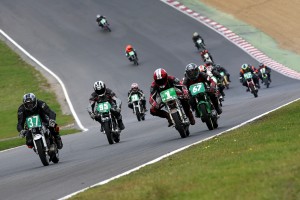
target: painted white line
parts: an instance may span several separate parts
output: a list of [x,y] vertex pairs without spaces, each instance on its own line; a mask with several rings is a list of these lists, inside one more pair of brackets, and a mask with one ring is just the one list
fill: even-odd
[[73,117],[74,117],[77,124],[83,131],[87,131],[89,129],[87,129],[83,126],[76,113],[70,99],[64,84],[58,76],[45,66],[39,61],[30,54],[23,48],[18,44],[9,36],[2,30],[0,28],[0,33],[15,46],[21,51],[28,57],[46,71],[50,74],[58,81],[62,88],[66,99],[72,113]]
[[[57,200],[65,200],[70,198],[74,196],[91,188],[98,186],[103,185],[113,180],[117,179],[121,177],[129,174],[142,168],[146,166],[157,162],[161,160],[174,154],[184,150],[194,145],[198,144],[216,137],[222,135],[222,134],[238,128],[244,125],[264,116],[272,112],[292,103],[299,100],[300,98],[297,99],[292,101],[260,115],[249,120],[238,125],[213,136],[204,139],[197,142],[181,148],[164,155],[144,164],[130,170],[118,175],[100,182],[96,184],[90,186],[63,197]],[[198,19],[202,20],[206,22],[210,22],[211,20],[203,16],[195,17],[196,13],[190,14],[181,10],[182,6],[178,1],[162,0],[161,1],[167,4],[168,5],[170,5],[181,12],[197,20]],[[218,29],[212,27],[200,21],[202,23],[211,29],[219,33]],[[246,45],[250,45],[246,41],[240,38],[236,41],[245,42]],[[232,42],[230,39],[223,34],[224,37],[228,40]],[[246,51],[239,46],[242,50]],[[212,23],[215,24],[217,23]]]
[[286,106],[290,104],[299,100],[300,100],[300,98],[294,100],[276,108],[270,111],[264,113],[260,115],[246,121],[238,125],[219,133],[215,135],[204,139],[194,143],[171,152],[157,158],[144,164],[134,168],[130,170],[118,175],[100,182],[68,195],[63,197],[57,200],[65,200],[70,198],[74,196],[79,193],[83,192],[91,188],[98,186],[103,185],[109,182],[129,174],[142,168],[146,166],[157,162],[165,158],[182,151],[192,146],[199,144],[203,142],[219,136],[223,134],[241,127],[262,117],[281,108]]

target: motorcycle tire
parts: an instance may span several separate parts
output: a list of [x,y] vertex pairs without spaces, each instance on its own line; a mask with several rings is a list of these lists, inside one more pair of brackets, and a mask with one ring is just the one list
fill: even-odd
[[108,143],[110,144],[114,144],[114,141],[113,134],[111,130],[109,122],[105,122],[103,125],[104,130],[107,137]]
[[178,131],[182,139],[183,138],[187,137],[186,135],[186,131],[184,126],[183,125],[178,112],[175,113],[172,113],[172,117],[174,121],[176,130]]
[[205,122],[209,130],[213,130],[214,128],[214,126],[212,118],[209,113],[208,113],[205,105],[203,104],[201,104],[200,107],[201,112]]
[[138,121],[141,121],[141,115],[138,109],[136,111],[136,116]]
[[43,143],[42,139],[38,139],[40,140],[36,140],[35,142],[37,149],[38,154],[42,163],[44,166],[48,166],[49,164],[49,156],[47,156],[44,150]]

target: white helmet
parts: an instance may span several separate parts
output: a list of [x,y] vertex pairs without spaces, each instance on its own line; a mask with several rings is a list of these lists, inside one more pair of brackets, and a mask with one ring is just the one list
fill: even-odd
[[196,32],[194,32],[193,35],[195,37],[199,36],[200,35]]
[[99,13],[96,17],[96,18],[100,18],[100,17]]
[[106,86],[104,82],[100,81],[97,81],[95,82],[93,87],[95,92],[100,96],[104,96],[106,92]]

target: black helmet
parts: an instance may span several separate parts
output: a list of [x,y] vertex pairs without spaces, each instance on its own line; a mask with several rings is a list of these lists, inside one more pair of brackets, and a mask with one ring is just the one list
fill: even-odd
[[106,92],[106,86],[104,82],[100,81],[97,81],[95,82],[93,87],[95,92],[100,96],[104,96]]
[[37,106],[37,101],[36,96],[32,93],[28,93],[24,95],[23,98],[23,103],[26,110],[33,111]]
[[197,64],[191,63],[187,65],[185,69],[185,72],[187,77],[192,80],[196,80],[198,77],[200,72],[198,66],[196,65]]

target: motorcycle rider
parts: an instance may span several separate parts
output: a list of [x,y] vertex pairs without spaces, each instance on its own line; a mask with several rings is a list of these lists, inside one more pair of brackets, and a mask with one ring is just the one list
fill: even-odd
[[133,45],[127,45],[125,49],[125,54],[127,58],[131,61],[133,61],[131,56],[128,54],[132,51],[133,51],[136,57],[136,59],[138,59],[136,51],[132,46]]
[[[103,24],[101,22],[102,19],[106,19],[107,20],[105,16],[98,14],[96,17],[96,21],[101,28],[103,28]],[[108,22],[107,23],[109,26]]]
[[268,77],[268,79],[271,83],[271,68],[270,68],[264,64],[262,63],[260,63],[259,66],[258,71],[258,75],[262,82],[263,84],[263,80],[262,75],[260,71],[262,68],[265,68],[265,71]]
[[45,123],[50,132],[55,139],[55,143],[57,144],[57,149],[62,149],[63,145],[61,138],[59,134],[59,128],[56,123],[56,113],[52,110],[50,108],[45,102],[41,100],[36,98],[36,96],[32,93],[28,93],[23,96],[23,103],[19,106],[18,111],[18,118],[17,129],[20,134],[21,138],[26,136],[26,144],[29,148],[33,148],[34,146],[33,141],[32,134],[27,134],[28,132],[27,125],[25,124],[27,116],[28,117],[34,115],[39,115],[42,121],[42,123]]
[[143,108],[144,108],[145,112],[147,111],[146,104],[145,96],[143,92],[139,87],[137,83],[132,83],[131,86],[131,88],[128,93],[128,107],[132,109],[133,109],[133,103],[131,101],[131,96],[135,94],[137,94],[141,100]]
[[216,63],[215,68],[219,73],[224,72],[224,73],[227,77],[228,82],[232,82],[230,80],[230,75],[226,69],[219,64],[217,64]]
[[[216,93],[216,84],[214,80],[207,74],[203,72],[200,72],[200,71],[199,67],[195,64],[193,63],[191,63],[186,66],[185,71],[186,76],[183,83],[188,89],[192,84],[203,82],[201,83],[208,84],[210,87],[208,94],[219,116],[222,112],[222,109],[220,105],[219,104],[218,99]],[[196,109],[196,102],[195,98],[191,97],[189,102],[193,111],[197,110]],[[199,118],[200,117],[196,111],[195,113],[197,118]]]
[[195,120],[193,115],[190,109],[190,106],[188,102],[189,97],[187,88],[183,85],[180,83],[179,79],[178,79],[173,76],[169,76],[165,69],[161,68],[159,68],[154,71],[153,79],[155,80],[151,83],[150,92],[149,102],[152,106],[149,113],[155,116],[168,119],[169,127],[173,125],[173,123],[169,115],[169,113],[164,110],[161,109],[163,106],[160,95],[160,92],[167,89],[171,88],[175,88],[176,92],[183,107],[184,111],[186,115],[189,119],[191,125],[195,125]]
[[255,70],[255,67],[245,63],[245,64],[242,65],[240,71],[240,78],[239,78],[241,83],[242,83],[243,86],[247,87],[246,92],[250,91],[249,86],[248,88],[247,82],[244,78],[244,73],[251,72],[254,83],[257,87],[258,88],[260,88],[259,80],[257,75],[255,71],[254,72],[253,67]]
[[199,32],[194,32],[193,35],[192,39],[196,47],[197,47],[197,43],[198,39],[201,39],[204,46],[205,46],[204,39],[197,33]]
[[208,61],[209,61],[213,64],[214,63],[212,55],[209,53],[207,49],[203,50],[200,52],[201,57],[205,63]]
[[[93,86],[94,91],[91,95],[89,99],[90,104],[88,108],[88,114],[89,112],[91,118],[97,121],[101,124],[101,121],[100,116],[95,115],[96,106],[95,108],[96,103],[107,101],[111,104],[111,108],[110,111],[113,116],[117,119],[120,130],[126,129],[125,128],[125,127],[122,120],[121,111],[121,106],[122,102],[121,101],[115,94],[111,89],[107,88],[104,82],[102,81],[96,81]],[[101,132],[105,131],[104,130],[102,126],[101,127]]]
[[216,93],[220,100],[220,101],[224,101],[225,94],[224,92],[225,86],[223,85],[223,81],[224,77],[218,72],[216,68],[209,65],[211,67],[209,71],[206,66],[207,65],[200,65],[199,68],[200,72],[203,72],[210,76],[211,78],[213,77],[217,78],[216,79],[215,83],[217,84],[216,90],[217,89]]

